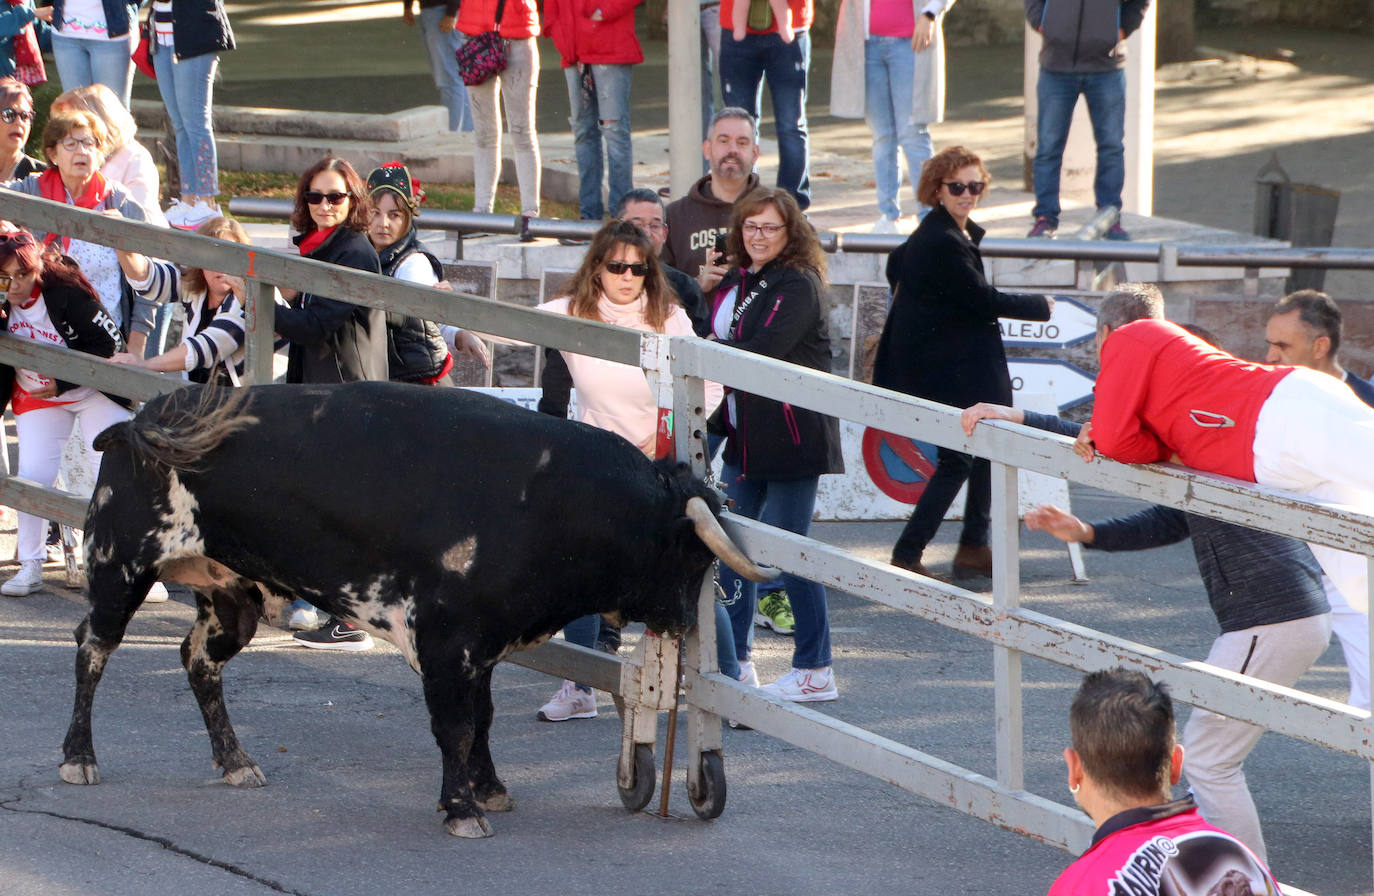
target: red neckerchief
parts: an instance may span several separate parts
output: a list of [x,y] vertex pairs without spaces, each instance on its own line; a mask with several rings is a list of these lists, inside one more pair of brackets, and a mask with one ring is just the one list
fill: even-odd
[[31,294],[28,302],[18,305],[22,309],[27,309],[33,305],[41,295],[41,287],[36,283],[31,292]]
[[308,256],[321,246],[337,228],[338,224],[333,227],[314,231],[302,237],[298,245],[299,252],[303,256]]
[[[110,184],[99,171],[96,171],[88,183],[85,191],[81,196],[73,197],[73,206],[92,210],[104,202],[111,192]],[[40,173],[38,180],[41,196],[46,199],[66,204],[68,192],[60,174],[56,168],[52,167]],[[70,238],[53,233],[48,233],[43,240],[46,245],[60,239],[64,253],[69,252]]]

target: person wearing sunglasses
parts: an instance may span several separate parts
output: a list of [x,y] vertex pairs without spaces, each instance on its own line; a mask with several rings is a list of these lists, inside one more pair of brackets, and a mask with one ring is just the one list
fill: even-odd
[[[939,152],[925,164],[918,187],[918,199],[932,208],[905,243],[889,255],[886,272],[894,296],[876,353],[873,384],[961,409],[981,402],[1012,405],[1012,387],[998,323],[999,318],[1048,321],[1054,302],[1049,296],[1003,293],[987,283],[979,247],[985,231],[969,219],[990,179],[979,155],[959,145]],[[922,555],[962,485],[968,481],[963,528],[953,563],[955,579],[990,577],[993,559],[988,545],[991,497],[990,463],[941,446],[936,467],[892,551],[892,564],[928,576]]]
[[[386,312],[314,294],[282,289],[287,304],[275,307],[275,331],[289,341],[287,383],[338,383],[365,380],[388,381]],[[303,257],[373,273],[381,273],[379,258],[366,234],[370,206],[362,180],[349,162],[327,155],[309,168],[299,179],[290,226],[298,233],[293,239]],[[311,648],[356,651],[374,646],[369,634],[332,618],[312,631],[297,631],[296,642]],[[290,628],[310,629],[318,614],[306,601],[293,601]]]
[[[818,238],[791,194],[782,188],[759,187],[735,201],[725,248],[730,269],[711,298],[713,338],[722,344],[829,373],[831,357],[822,304],[826,259]],[[801,535],[809,533],[820,475],[843,472],[838,424],[834,417],[732,388],[711,426],[712,433],[726,432],[721,482],[737,513]],[[793,611],[794,643],[790,670],[762,690],[792,702],[827,702],[839,696],[832,661],[825,587],[784,572],[781,578]],[[758,601],[756,585],[723,568],[720,575],[743,681],[758,686],[759,679],[751,655]]]
[[35,172],[40,172],[48,167],[45,163],[26,154],[26,147],[29,139],[34,116],[32,96],[28,86],[12,77],[0,77],[0,182],[22,179]]
[[[21,230],[0,234],[0,315],[10,336],[109,358],[123,345],[120,331],[79,269],[69,259],[47,251],[32,235]],[[92,449],[95,438],[105,429],[128,418],[126,399],[110,397],[86,386],[56,380],[36,370],[0,365],[0,410],[8,405],[15,415],[18,444],[18,476],[50,487],[57,477],[59,460],[76,421],[80,421],[92,482],[99,468],[100,454]],[[31,594],[42,587],[42,566],[46,556],[45,537],[49,523],[23,511],[18,516],[17,541],[18,573],[0,587],[0,593],[13,597]]]
[[[615,220],[608,222],[594,235],[580,266],[567,283],[567,294],[537,306],[540,311],[616,325],[640,331],[694,337],[691,321],[666,281],[653,239],[632,222]],[[577,420],[620,435],[651,457],[660,456],[660,410],[642,368],[569,352],[560,353],[577,394]],[[590,687],[566,680],[558,692],[537,712],[537,719],[553,722],[597,717],[597,704]],[[563,632],[565,640],[590,648],[594,646],[600,626],[600,616],[586,616],[568,625]],[[712,408],[720,399],[720,387],[708,384],[707,405]],[[558,409],[541,402],[540,411],[566,417],[566,399]],[[492,339],[505,344],[523,344],[498,335]]]
[[[103,121],[90,111],[73,109],[53,114],[44,128],[42,141],[45,155],[52,167],[5,185],[16,191],[99,213],[114,212],[126,219],[149,223],[150,214],[124,186],[106,177],[100,170],[110,143]],[[40,238],[74,260],[95,290],[103,306],[117,325],[131,353],[143,354],[153,325],[155,306],[136,297],[124,278],[115,248],[55,233],[48,233]]]

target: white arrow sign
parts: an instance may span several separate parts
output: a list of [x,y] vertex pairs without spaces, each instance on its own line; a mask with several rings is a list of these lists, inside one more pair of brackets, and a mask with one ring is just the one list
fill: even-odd
[[1095,380],[1093,376],[1078,366],[1066,361],[1030,358],[1007,359],[1014,392],[1041,393],[1052,395],[1058,408],[1064,410],[1090,397]]
[[1048,322],[1023,321],[1004,318],[999,319],[999,327],[1004,343],[1025,347],[1048,347],[1063,348],[1075,345],[1094,337],[1096,330],[1096,312],[1071,297],[1056,296],[1051,318]]

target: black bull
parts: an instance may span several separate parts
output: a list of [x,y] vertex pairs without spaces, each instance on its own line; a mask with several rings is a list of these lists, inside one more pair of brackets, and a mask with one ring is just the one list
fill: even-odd
[[95,443],[105,453],[84,526],[90,613],[77,628],[76,697],[60,775],[70,783],[99,783],[91,732],[91,704],[105,664],[154,581],[180,581],[197,591],[197,618],[181,647],[182,662],[206,722],[215,761],[229,784],[252,787],[266,780],[238,742],[225,710],[222,667],[250,641],[260,618],[273,618],[295,597],[393,642],[420,676],[443,764],[440,804],[449,833],[471,837],[491,834],[483,812],[512,808],[489,751],[491,669],[507,653],[541,642],[579,616],[597,612],[643,622],[659,631],[680,631],[694,623],[700,583],[717,554],[750,578],[767,579],[772,572],[749,562],[719,528],[717,496],[683,466],[651,462],[620,436],[459,390],[361,382],[337,387],[268,386],[228,391],[188,389],[152,400],[132,421],[109,428]]

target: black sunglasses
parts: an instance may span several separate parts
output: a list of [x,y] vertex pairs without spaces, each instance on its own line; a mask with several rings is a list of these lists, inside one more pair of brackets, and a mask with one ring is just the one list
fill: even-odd
[[345,192],[330,192],[326,193],[317,191],[308,191],[303,194],[304,201],[310,205],[318,205],[326,201],[331,205],[340,205],[347,199],[351,199],[351,193]]
[[606,261],[605,266],[606,270],[613,275],[618,276],[622,275],[628,270],[634,277],[642,277],[646,276],[649,268],[646,262],[632,263],[620,261]]
[[0,120],[6,123],[12,123],[17,119],[28,122],[32,122],[34,118],[34,112],[11,108],[0,110]]
[[986,187],[986,183],[981,181],[972,181],[967,183],[955,182],[944,182],[944,186],[948,189],[951,194],[956,197],[963,195],[966,189],[971,195],[976,196],[981,195]]

